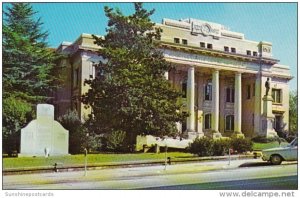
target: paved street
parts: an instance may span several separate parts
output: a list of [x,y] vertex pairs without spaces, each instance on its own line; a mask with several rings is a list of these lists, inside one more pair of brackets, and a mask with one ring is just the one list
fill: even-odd
[[200,183],[194,184],[175,185],[171,186],[165,186],[146,188],[144,189],[151,190],[272,190],[296,190],[298,187],[298,176],[288,176],[284,177],[277,177],[257,179],[250,179],[238,180],[223,182]]
[[[266,189],[293,189],[297,188],[297,163],[284,163],[279,166],[273,166],[261,161],[261,159],[248,159],[246,160],[235,160],[228,164],[228,161],[217,161],[196,163],[172,165],[168,166],[165,171],[163,166],[156,166],[95,170],[88,171],[87,176],[85,176],[83,171],[73,172],[45,173],[39,174],[17,175],[3,176],[3,189],[157,189],[247,189],[252,189],[259,188],[261,183],[276,183],[276,185],[265,185]],[[241,186],[241,181],[247,181],[255,185],[247,185]],[[284,184],[281,186],[279,180]],[[229,185],[220,185],[221,183]],[[287,186],[287,181],[290,184]]]

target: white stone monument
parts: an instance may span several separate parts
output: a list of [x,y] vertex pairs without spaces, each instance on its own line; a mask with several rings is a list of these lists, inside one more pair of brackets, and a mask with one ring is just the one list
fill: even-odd
[[273,99],[271,96],[267,95],[266,94],[263,98],[263,110],[262,127],[262,132],[264,136],[269,137],[274,137],[278,136],[276,131],[274,129],[274,125],[273,127],[275,117],[272,112],[272,105]]
[[64,129],[60,123],[54,120],[54,106],[47,104],[37,104],[37,119],[30,122],[26,127],[21,130],[21,137],[20,156],[45,156],[45,157],[57,155],[68,155],[69,137],[69,132],[65,129]]

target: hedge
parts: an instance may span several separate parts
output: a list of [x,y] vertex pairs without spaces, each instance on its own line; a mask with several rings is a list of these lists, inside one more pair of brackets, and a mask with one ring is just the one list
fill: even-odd
[[216,139],[216,140],[206,137],[202,137],[200,138],[196,138],[193,143],[191,143],[188,149],[190,153],[195,154],[199,156],[222,156],[228,153],[229,149],[233,149],[234,152],[239,153],[243,153],[248,151],[252,151],[253,144],[251,140],[242,138],[224,139]]

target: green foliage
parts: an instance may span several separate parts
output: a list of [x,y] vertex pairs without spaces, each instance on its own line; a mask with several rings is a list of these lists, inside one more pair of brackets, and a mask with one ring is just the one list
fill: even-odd
[[191,143],[188,149],[191,153],[196,154],[199,156],[209,156],[213,155],[213,146],[214,142],[213,139],[209,138],[204,136],[205,137],[197,138],[195,139],[193,143]]
[[190,153],[196,154],[199,156],[222,156],[227,154],[230,148],[239,153],[242,153],[248,151],[252,151],[252,148],[253,144],[251,140],[242,138],[224,139],[217,139],[215,140],[208,137],[202,137],[200,138],[196,138],[193,143],[191,143],[188,149]]
[[11,3],[7,10],[3,12],[2,53],[2,72],[3,88],[2,92],[3,96],[3,133],[5,142],[3,147],[5,152],[11,152],[11,148],[5,146],[11,144],[10,141],[17,142],[20,134],[20,128],[24,126],[33,116],[33,110],[36,104],[42,102],[46,102],[51,92],[56,86],[59,80],[55,72],[55,61],[57,57],[52,49],[47,48],[46,40],[49,32],[42,30],[42,23],[40,18],[34,19],[35,12],[29,3]]
[[230,147],[231,143],[229,139],[218,139],[213,141],[213,155],[218,156],[222,156],[228,154]]
[[293,136],[297,135],[298,125],[298,106],[297,104],[298,100],[298,96],[297,91],[293,91],[295,92],[290,92],[289,101],[289,135]]
[[269,137],[261,136],[257,136],[251,139],[253,142],[260,143],[268,143],[276,141],[279,142],[286,142],[286,140],[282,138],[278,137]]
[[24,127],[33,114],[32,110],[31,105],[27,103],[27,102],[12,95],[12,96],[5,98],[3,98],[3,109],[2,114],[3,112],[2,122],[3,126],[2,129],[3,137],[3,153],[13,154],[11,153],[19,150],[20,138],[20,131],[22,127]]
[[107,140],[107,149],[115,151],[124,151],[126,145],[125,144],[126,132],[122,131],[113,131],[112,133],[108,135]]
[[102,150],[105,145],[104,146],[103,141],[104,137],[100,135],[93,133],[89,133],[88,138],[87,136],[87,141],[85,143],[85,148],[87,148],[89,152],[98,152]]
[[187,115],[180,112],[181,104],[177,101],[181,95],[164,77],[164,73],[174,68],[164,59],[162,52],[158,50],[155,40],[160,37],[160,30],[154,28],[154,23],[151,22],[150,17],[155,10],[148,11],[143,8],[141,3],[135,3],[135,11],[132,15],[124,16],[119,9],[114,10],[105,6],[105,13],[109,20],[108,22],[107,35],[103,38],[93,36],[97,45],[101,46],[100,55],[107,60],[95,65],[99,75],[94,79],[85,81],[91,88],[82,98],[82,102],[93,109],[93,114],[87,122],[92,132],[109,134],[115,131],[125,131],[131,143],[129,144],[134,145],[136,135],[141,134],[150,134],[156,136],[170,135],[177,132],[175,123],[183,121]]
[[77,113],[77,111],[66,111],[68,112],[64,115],[58,118],[58,120],[62,125],[62,126],[68,130],[69,130],[69,153],[74,154],[82,153],[86,145],[87,140],[88,141],[86,133],[87,133],[86,129],[82,123]]
[[252,151],[253,144],[251,140],[246,138],[234,138],[232,139],[231,140],[231,148],[235,151],[239,153],[243,153],[248,151]]
[[53,90],[57,83],[57,75],[55,75],[55,60],[58,58],[55,54],[54,50],[48,48],[47,45],[46,40],[48,36],[48,32],[42,30],[42,23],[39,17],[36,21],[34,17],[36,13],[29,3],[12,3],[6,12],[4,12],[3,39],[3,92],[4,96],[13,92],[17,92],[26,93],[29,98],[30,96],[32,101],[39,102],[46,99],[50,91]]

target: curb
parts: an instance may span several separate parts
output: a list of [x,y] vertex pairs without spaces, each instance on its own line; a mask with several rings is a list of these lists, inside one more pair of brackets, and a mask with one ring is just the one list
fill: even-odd
[[[7,169],[2,171],[3,175],[9,175],[28,174],[41,173],[60,172],[64,172],[81,171],[85,169],[84,165],[74,166],[69,166],[63,167],[65,166],[56,167],[55,169],[54,164],[53,166],[41,167],[36,167],[21,169],[20,168],[14,169]],[[104,169],[123,168],[138,167],[149,166],[153,166],[164,165],[165,161],[166,160],[156,160],[154,161],[138,161],[125,163],[107,164],[95,164],[89,165],[87,166],[87,170],[99,170]],[[192,159],[181,159],[175,158],[171,159],[168,163],[169,165],[194,163],[199,162],[223,160],[228,160],[228,156],[219,156],[217,157],[199,157],[195,159],[191,158]],[[253,158],[256,156],[254,155],[233,155],[229,157],[232,159],[230,160],[244,159]]]

